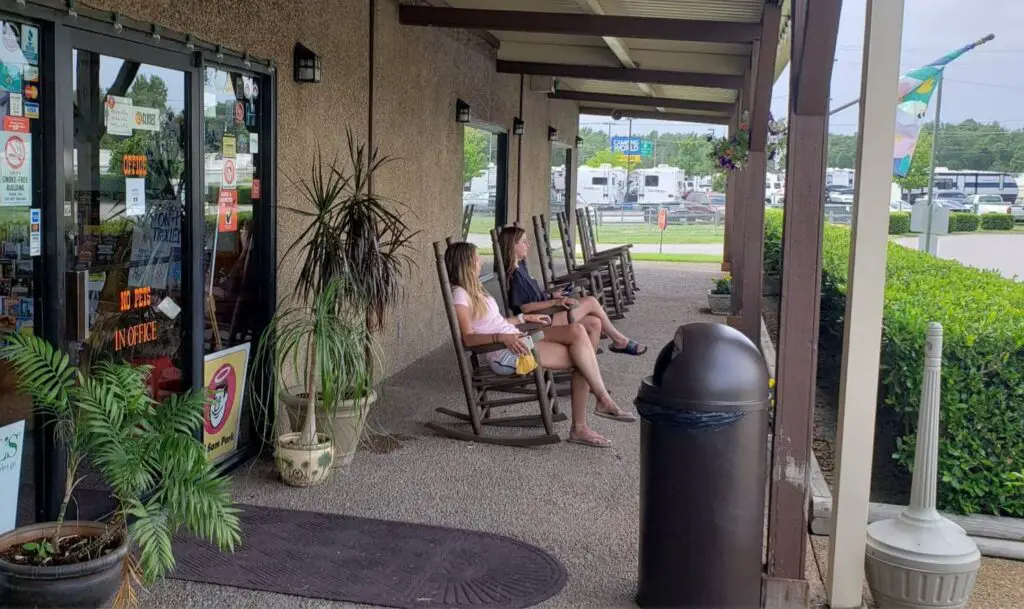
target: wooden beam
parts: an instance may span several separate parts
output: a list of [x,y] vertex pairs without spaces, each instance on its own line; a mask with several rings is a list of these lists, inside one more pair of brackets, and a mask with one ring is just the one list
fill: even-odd
[[679,71],[613,67],[602,66],[537,62],[525,62],[497,60],[497,69],[498,73],[531,74],[570,78],[589,79],[622,82],[657,84],[727,89],[739,89],[743,83],[743,76]]
[[[476,32],[481,38],[496,49],[500,48],[501,44],[500,40],[489,31],[481,30]],[[451,5],[445,0],[422,0],[426,5],[436,7],[451,8]]]
[[[767,575],[772,578],[801,579],[805,572],[808,523],[807,499],[811,475],[813,413],[815,408],[822,262],[822,242],[828,113],[828,96],[841,0],[794,0],[793,67],[790,78],[791,92],[802,82],[805,103],[801,106],[793,92],[790,96],[790,110],[788,122],[789,152],[787,160],[786,208],[782,241],[783,259],[780,324],[777,371],[776,408],[768,522]],[[831,38],[820,36],[820,32],[831,32]],[[823,62],[817,56],[828,54]]]
[[713,21],[673,19],[572,13],[533,12],[513,10],[487,10],[399,5],[399,22],[405,25],[573,35],[633,38],[719,43],[752,43],[760,33],[759,24]]
[[761,39],[755,45],[756,69],[752,91],[752,108],[750,112],[750,140],[746,172],[749,180],[743,230],[743,251],[741,309],[742,331],[754,344],[758,344],[760,336],[761,303],[762,299],[764,202],[766,163],[766,149],[768,122],[775,73],[774,68],[780,25],[781,5],[769,3],[765,5],[762,21]]
[[[793,13],[792,64],[791,74],[796,77],[791,79],[791,89],[790,98],[796,112],[806,115],[814,115],[823,104],[827,107],[830,91],[830,86],[842,1],[838,0],[827,0],[815,2],[796,0]],[[797,24],[803,21],[812,24],[797,31]],[[821,86],[823,78],[826,85]]]
[[548,95],[549,98],[556,99],[572,100],[584,102],[639,106],[659,107],[685,110],[710,112],[731,113],[735,105],[729,103],[686,100],[674,98],[637,96],[597,93],[568,90],[560,90]]
[[729,115],[709,115],[675,112],[667,112],[647,111],[628,109],[620,109],[608,107],[592,107],[584,106],[579,109],[580,114],[586,114],[602,116],[611,116],[613,112],[621,113],[621,117],[641,119],[673,121],[719,125],[728,124]]

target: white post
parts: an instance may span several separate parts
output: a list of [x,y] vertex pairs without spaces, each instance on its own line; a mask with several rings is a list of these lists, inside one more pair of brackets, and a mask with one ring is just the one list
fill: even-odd
[[832,609],[860,608],[862,603],[866,529],[867,525],[879,368],[890,192],[904,4],[904,0],[868,0],[866,14],[857,159],[851,245],[836,450],[836,479],[827,583],[828,598]]

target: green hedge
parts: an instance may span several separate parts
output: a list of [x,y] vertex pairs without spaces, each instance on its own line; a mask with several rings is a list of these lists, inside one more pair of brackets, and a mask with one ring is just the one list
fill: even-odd
[[1013,216],[1009,214],[989,213],[981,215],[981,225],[982,230],[1011,231],[1014,229],[1014,221]]
[[[1024,517],[1024,309],[1024,284],[990,273],[889,243],[879,390],[880,401],[900,414],[904,427],[894,458],[909,468],[913,459],[922,375],[924,342],[928,322],[937,321],[944,325],[939,482],[939,508],[963,514],[980,512]],[[850,232],[846,227],[826,225],[824,232],[820,339],[821,373],[836,376],[842,345]],[[766,220],[766,242],[776,242],[781,236],[782,212],[768,210]]]
[[910,213],[906,212],[890,212],[889,229],[889,235],[901,235],[909,233],[911,225]]
[[955,212],[950,214],[949,223],[949,233],[962,232],[973,232],[978,230],[980,218],[977,214],[961,212]]

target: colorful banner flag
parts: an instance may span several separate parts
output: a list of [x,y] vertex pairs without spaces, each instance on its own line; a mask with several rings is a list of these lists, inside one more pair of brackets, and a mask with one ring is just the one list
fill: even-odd
[[974,42],[947,54],[923,67],[908,72],[900,78],[897,107],[896,130],[893,164],[893,175],[899,177],[904,177],[908,174],[920,131],[932,96],[940,84],[944,68],[951,62],[972,49],[994,38],[991,34]]

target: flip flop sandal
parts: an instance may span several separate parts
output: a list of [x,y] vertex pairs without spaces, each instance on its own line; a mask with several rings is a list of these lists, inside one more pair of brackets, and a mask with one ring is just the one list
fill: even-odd
[[566,442],[597,448],[608,448],[612,447],[611,441],[603,437],[602,440],[578,438],[569,437]]
[[595,410],[594,414],[599,417],[619,422],[631,423],[636,421],[637,419],[634,414],[627,412],[623,412],[616,414],[603,412]]
[[609,350],[614,353],[625,354],[636,356],[642,355],[647,352],[647,347],[639,344],[632,340],[630,340],[625,347],[621,348],[617,347],[613,344],[609,346]]

